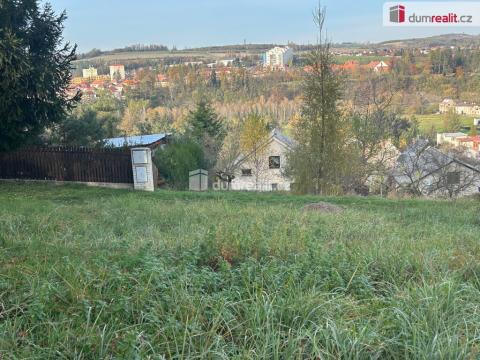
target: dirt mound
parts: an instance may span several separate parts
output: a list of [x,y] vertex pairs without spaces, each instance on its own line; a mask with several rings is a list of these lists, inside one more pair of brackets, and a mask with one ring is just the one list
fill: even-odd
[[319,203],[315,203],[309,204],[303,207],[304,212],[305,211],[314,211],[322,213],[339,213],[343,211],[344,210],[342,207],[332,204],[324,202],[317,202]]

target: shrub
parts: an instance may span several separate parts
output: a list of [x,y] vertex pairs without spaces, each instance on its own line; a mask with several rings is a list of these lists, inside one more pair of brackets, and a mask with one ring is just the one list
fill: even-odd
[[176,137],[166,147],[157,151],[154,157],[154,162],[158,169],[160,174],[164,177],[169,186],[176,189],[188,189],[189,171],[204,167],[205,164],[204,155],[202,148],[198,143],[187,137]]

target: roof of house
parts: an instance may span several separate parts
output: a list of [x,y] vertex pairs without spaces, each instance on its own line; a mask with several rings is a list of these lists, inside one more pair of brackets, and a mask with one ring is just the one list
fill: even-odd
[[104,139],[105,146],[118,147],[145,146],[151,145],[159,141],[167,138],[169,134],[163,133],[157,134],[143,135],[137,136],[121,137]]
[[459,137],[457,140],[460,142],[480,142],[480,135],[475,135],[477,136],[469,136]]
[[477,168],[455,157],[450,154],[446,154],[431,146],[427,140],[421,139],[407,148],[397,159],[397,166],[393,169],[392,174],[394,177],[399,176],[403,176],[405,172],[414,174],[417,181],[441,169],[453,162],[454,162],[480,173],[480,169]]
[[291,138],[282,133],[279,129],[275,128],[271,133],[271,138],[275,138],[289,147],[294,147],[295,143]]
[[[291,148],[295,146],[295,142],[289,137],[282,133],[279,129],[275,128],[271,132],[269,137],[261,147],[268,145],[273,139],[275,139],[284,145],[289,148]],[[253,152],[250,153],[244,156],[243,154],[237,159],[236,163],[237,165],[245,161]]]
[[453,104],[456,102],[452,99],[450,98],[447,98],[443,99],[442,103],[448,103]]
[[464,137],[466,136],[466,134],[461,132],[455,132],[453,133],[438,133],[443,137],[447,137],[451,138]]

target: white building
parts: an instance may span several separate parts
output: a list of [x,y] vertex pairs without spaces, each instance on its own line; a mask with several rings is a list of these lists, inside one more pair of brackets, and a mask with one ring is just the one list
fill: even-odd
[[439,105],[439,113],[446,113],[452,111],[460,115],[476,116],[480,115],[480,106],[474,103],[462,102],[457,102],[453,99],[445,98]]
[[437,133],[437,145],[447,144],[449,145],[456,146],[457,144],[457,139],[460,138],[467,136],[465,133],[460,132],[457,132],[453,133]]
[[94,78],[98,76],[97,69],[93,67],[89,67],[88,69],[84,69],[82,70],[83,76],[83,78]]
[[272,132],[265,144],[261,146],[256,159],[254,153],[240,156],[236,164],[234,174],[235,178],[231,181],[231,190],[256,191],[290,191],[291,179],[285,175],[285,171],[287,162],[287,154],[294,144],[292,140],[275,129]]
[[265,53],[265,57],[264,66],[272,68],[278,68],[282,69],[290,65],[293,58],[293,50],[288,47],[276,47],[271,49]]
[[125,80],[126,76],[125,69],[124,65],[116,64],[114,65],[110,65],[110,76],[112,81],[114,81],[120,78],[120,80]]

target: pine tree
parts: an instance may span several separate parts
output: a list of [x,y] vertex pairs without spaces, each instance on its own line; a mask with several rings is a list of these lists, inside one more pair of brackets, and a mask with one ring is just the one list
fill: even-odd
[[71,64],[75,57],[75,46],[71,47],[68,43],[63,44],[62,32],[66,14],[55,15],[49,3],[41,8],[36,0],[1,0],[0,5],[0,122],[1,126],[0,139],[0,151],[12,149],[35,139],[43,130],[46,126],[60,122],[73,107],[80,98],[79,94],[70,99],[66,94],[71,77]]
[[222,136],[222,124],[214,110],[209,101],[202,99],[197,104],[195,110],[191,111],[188,116],[188,120],[190,131],[194,138],[200,140],[206,135],[217,138]]
[[223,127],[221,122],[214,110],[209,101],[202,99],[197,104],[195,110],[189,112],[188,119],[189,135],[199,143],[202,147],[205,155],[206,165],[211,168],[215,165],[224,135]]

